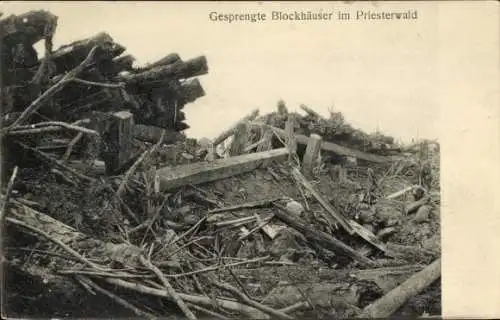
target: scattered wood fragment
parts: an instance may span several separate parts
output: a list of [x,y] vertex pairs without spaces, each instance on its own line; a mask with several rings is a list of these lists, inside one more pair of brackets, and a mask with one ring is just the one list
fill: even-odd
[[196,317],[186,305],[182,299],[174,289],[170,283],[165,277],[161,271],[161,270],[143,256],[141,254],[140,259],[141,263],[156,274],[163,284],[165,288],[167,293],[172,299],[179,307],[187,318],[187,319],[192,320],[196,320]]
[[385,318],[390,316],[406,302],[410,298],[418,294],[438,279],[441,275],[441,259],[437,259],[421,271],[415,274],[399,286],[392,290],[384,296],[371,304],[364,309],[361,317],[366,318]]
[[288,148],[281,148],[259,153],[255,153],[222,159],[217,159],[210,163],[193,163],[193,164],[162,168],[157,171],[160,178],[160,188],[163,190],[169,190],[178,188],[190,184],[195,185],[211,181],[222,179],[247,172],[254,170],[260,167],[264,167],[274,161],[281,161],[287,158],[288,152]]
[[99,47],[95,45],[91,50],[88,55],[82,63],[70,71],[61,78],[61,80],[47,90],[30,104],[13,123],[9,127],[5,129],[7,132],[11,130],[22,123],[26,119],[34,113],[45,103],[51,99],[54,95],[60,91],[75,77],[87,67],[91,64],[97,51]]
[[310,192],[322,206],[331,216],[337,222],[351,235],[356,232],[354,228],[350,225],[348,220],[336,212],[332,207],[314,188],[300,172],[296,167],[292,172],[294,178]]
[[291,227],[302,233],[308,240],[317,242],[328,249],[351,258],[364,266],[372,266],[376,263],[362,255],[358,254],[355,250],[351,248],[332,236],[319,230],[316,230],[308,226],[303,221],[287,211],[286,208],[278,204],[274,203],[274,204],[279,210],[275,211],[276,217],[286,223]]
[[401,190],[391,194],[387,196],[386,195],[386,199],[394,199],[399,197],[402,196],[408,192],[412,191],[413,190],[418,187],[417,185],[413,185],[408,187],[407,187]]
[[136,316],[140,316],[149,319],[156,319],[157,317],[153,315],[141,310],[130,303],[124,299],[113,293],[99,286],[94,282],[87,277],[83,276],[78,276],[78,279],[82,281],[86,284],[91,287],[95,290],[107,296],[119,304],[133,311]]
[[122,180],[117,190],[116,194],[119,198],[124,193],[125,187],[128,182],[128,181],[135,171],[137,170],[138,166],[155,152],[163,142],[163,139],[165,135],[165,130],[162,135],[156,144],[152,146],[149,150],[145,151],[135,162],[127,171]]

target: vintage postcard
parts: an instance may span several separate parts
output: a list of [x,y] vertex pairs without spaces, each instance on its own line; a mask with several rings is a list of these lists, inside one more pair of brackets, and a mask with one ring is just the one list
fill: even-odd
[[2,318],[210,318],[231,319],[436,318],[500,318],[499,205],[496,192],[499,175],[499,4],[493,1],[467,1],[179,2],[4,2],[0,3],[0,60],[1,221]]

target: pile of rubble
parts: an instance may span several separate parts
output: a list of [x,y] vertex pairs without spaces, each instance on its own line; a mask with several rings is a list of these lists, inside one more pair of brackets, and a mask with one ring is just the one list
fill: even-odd
[[[118,56],[125,50],[104,34],[52,51],[50,42],[58,19],[45,11],[1,19],[2,36],[10,51],[1,54],[10,71],[3,74],[2,99],[9,111],[3,118],[2,140],[6,151],[15,155],[7,159],[6,185],[2,188],[1,219],[5,232],[3,238],[6,303],[5,310],[9,316],[64,316],[83,317],[130,316],[176,318],[180,313],[189,319],[205,316],[221,318],[288,319],[307,317],[386,317],[392,315],[440,314],[440,284],[439,145],[426,142],[405,150],[383,135],[369,135],[348,125],[338,112],[327,120],[305,106],[306,116],[289,112],[281,101],[276,112],[260,117],[257,109],[214,139],[193,140],[182,136],[181,106],[204,94],[197,80],[179,81],[208,72],[204,57],[183,62],[174,54],[143,69],[131,68],[131,58]],[[41,62],[29,55],[30,47],[41,39],[46,39],[47,51]],[[138,132],[152,133],[145,139]]]

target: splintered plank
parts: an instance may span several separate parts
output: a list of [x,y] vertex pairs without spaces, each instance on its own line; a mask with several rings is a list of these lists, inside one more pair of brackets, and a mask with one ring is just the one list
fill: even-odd
[[178,166],[161,168],[157,172],[160,179],[160,190],[168,190],[178,188],[185,185],[192,184],[194,185],[226,178],[254,170],[268,165],[274,161],[282,161],[287,158],[289,152],[287,148],[280,148],[258,153],[249,154],[223,159],[217,159],[210,163],[204,162]]
[[[404,158],[401,156],[382,156],[374,154],[367,153],[362,151],[349,148],[341,146],[332,142],[322,141],[321,146],[321,150],[334,153],[339,155],[348,156],[367,161],[377,163],[385,163],[400,160]],[[286,136],[285,130],[275,127],[271,126],[261,123],[256,123],[252,123],[257,126],[267,126],[271,128],[274,132],[282,138],[285,138]],[[310,137],[296,133],[295,138],[298,144],[307,145]]]

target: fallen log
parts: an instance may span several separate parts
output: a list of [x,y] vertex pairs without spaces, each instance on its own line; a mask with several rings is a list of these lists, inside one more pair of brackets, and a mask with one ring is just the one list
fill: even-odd
[[392,290],[384,296],[368,306],[364,309],[361,317],[366,318],[386,318],[392,315],[398,309],[409,299],[415,296],[425,289],[441,276],[441,259],[437,259],[421,271],[415,274],[399,286]]
[[[404,159],[400,156],[382,156],[371,154],[361,151],[341,146],[337,144],[331,142],[323,141],[321,144],[321,150],[334,153],[339,155],[348,156],[367,161],[377,163],[384,163]],[[307,145],[309,137],[300,134],[296,134],[295,136],[297,143],[303,145]],[[282,138],[286,138],[286,134],[284,130],[273,126],[269,126],[274,132]],[[251,124],[257,127],[268,126],[267,124],[259,123],[255,122]]]
[[266,166],[274,161],[281,161],[287,157],[289,152],[287,148],[281,148],[259,153],[255,153],[233,157],[225,159],[217,159],[210,163],[203,162],[171,167],[160,168],[157,173],[160,178],[160,186],[161,190],[169,190],[178,188],[185,185],[192,184],[194,185],[226,178],[254,170],[258,168]]
[[283,206],[275,203],[274,204],[279,210],[274,211],[276,217],[303,234],[309,241],[316,242],[324,247],[337,253],[349,257],[363,266],[374,266],[375,264],[372,260],[360,254],[353,249],[327,233],[314,229],[306,225],[306,223],[299,218],[296,217]]

